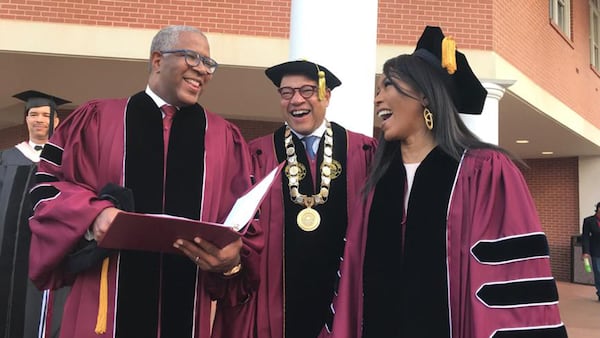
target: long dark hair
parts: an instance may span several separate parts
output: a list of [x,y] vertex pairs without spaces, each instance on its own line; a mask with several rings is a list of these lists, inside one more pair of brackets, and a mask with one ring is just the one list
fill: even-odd
[[[405,54],[387,60],[383,67],[383,76],[389,78],[396,89],[401,92],[403,91],[398,87],[397,80],[401,80],[418,92],[422,93],[428,102],[427,108],[431,111],[434,120],[433,137],[439,148],[458,161],[466,149],[489,148],[501,151],[512,157],[509,153],[495,145],[483,142],[475,134],[469,130],[460,117],[446,83],[449,77],[442,72],[446,70],[436,68],[423,59],[414,55]],[[387,170],[394,156],[400,156],[400,141],[386,141],[381,134],[372,168],[364,190],[365,194],[371,191]]]

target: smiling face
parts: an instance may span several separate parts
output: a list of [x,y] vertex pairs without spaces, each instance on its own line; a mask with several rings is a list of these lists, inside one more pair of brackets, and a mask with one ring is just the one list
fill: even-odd
[[[423,114],[425,100],[422,95],[411,88],[404,82],[397,79],[393,80],[385,76],[381,76],[377,83],[375,101],[376,111],[379,117],[383,120],[381,124],[381,130],[386,141],[398,140],[403,141],[429,133],[424,121]],[[401,91],[397,89],[392,81],[395,81],[395,85],[399,87]]]
[[[285,99],[280,97],[280,105],[284,120],[286,121],[290,128],[301,134],[306,135],[310,134],[320,126],[324,122],[327,107],[329,103],[330,95],[330,90],[326,91],[325,98],[321,101],[318,100],[318,94],[316,89],[311,97],[307,98],[302,97],[296,89],[291,99]],[[288,87],[295,88],[299,88],[306,85],[317,86],[317,81],[303,75],[285,75],[282,78],[279,88]]]
[[[48,141],[49,133],[49,118],[51,110],[50,106],[42,106],[38,107],[34,107],[30,108],[28,112],[26,117],[26,121],[29,133],[29,137],[31,141],[37,144],[43,144]],[[54,122],[54,128],[58,125],[59,120],[55,113]]]
[[[213,77],[208,72],[206,66],[202,63],[194,67],[189,66],[186,62],[183,54],[174,53],[162,54],[158,51],[153,51],[151,57],[152,70],[150,75],[149,82],[150,87],[154,92],[168,103],[180,107],[195,104],[205,85]],[[179,33],[178,40],[171,48],[173,50],[186,49],[194,51],[203,56],[210,57],[210,51],[207,39],[201,34],[197,32],[183,31]]]

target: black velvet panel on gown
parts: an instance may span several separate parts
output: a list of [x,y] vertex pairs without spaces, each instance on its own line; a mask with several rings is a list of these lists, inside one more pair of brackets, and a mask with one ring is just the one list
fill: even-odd
[[[304,231],[298,227],[296,219],[298,214],[304,207],[294,203],[289,196],[288,179],[282,174],[282,183],[285,212],[284,251],[285,292],[284,296],[285,320],[285,338],[307,338],[316,337],[326,323],[331,324],[332,317],[330,306],[338,280],[337,273],[344,247],[344,240],[347,223],[346,157],[347,141],[346,131],[332,122],[334,139],[333,144],[333,159],[339,162],[343,168],[341,175],[331,181],[329,198],[325,204],[312,207],[321,215],[320,227],[311,232]],[[307,167],[307,176],[300,181],[299,190],[302,194],[311,195],[315,193],[312,176],[317,174],[316,185],[320,187],[320,172],[311,174],[303,143],[293,134],[298,161]],[[284,143],[285,126],[277,130],[273,136],[278,160],[280,162],[286,159]],[[324,138],[322,138],[316,156],[318,169],[323,161]]]
[[[27,159],[15,147],[0,153],[0,296],[0,337],[21,337],[25,336],[24,330],[31,326],[37,328],[42,298],[41,292],[32,285],[28,278],[28,268],[29,248],[31,233],[28,223],[28,219],[32,214],[32,207],[28,192],[33,187],[36,164]],[[35,297],[33,308],[27,308],[29,301],[27,297],[31,288]],[[37,320],[27,322],[28,317]]]
[[[170,133],[165,190],[165,207],[163,211],[163,136],[161,111],[145,93],[139,93],[132,97],[127,107],[126,126],[126,142],[125,185],[133,191],[136,211],[144,213],[164,213],[177,216],[199,219],[202,194],[202,180],[204,169],[204,138],[206,122],[203,108],[196,104],[179,110],[174,117]],[[122,251],[119,281],[119,295],[117,307],[117,327],[116,333],[118,337],[155,337],[158,329],[157,324],[160,312],[160,328],[163,337],[192,337],[192,331],[195,293],[196,265],[185,256],[131,251]]]
[[409,337],[413,338],[450,337],[450,332],[447,292],[446,239],[446,217],[449,198],[459,163],[436,148],[426,157],[417,170],[410,194],[409,204],[404,229],[402,225],[403,196],[406,174],[399,153],[385,175],[376,186],[372,208],[370,213],[364,274],[365,313],[363,338],[388,337]]

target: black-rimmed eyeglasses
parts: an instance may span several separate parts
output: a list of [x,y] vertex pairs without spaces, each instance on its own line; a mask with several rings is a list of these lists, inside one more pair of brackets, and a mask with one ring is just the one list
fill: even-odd
[[212,58],[201,55],[194,51],[186,49],[181,49],[179,50],[168,50],[160,51],[161,54],[168,54],[170,53],[175,54],[178,56],[183,56],[187,65],[191,67],[196,67],[202,63],[206,68],[210,74],[214,73],[218,67],[218,63],[214,60]]
[[315,86],[309,85],[305,85],[297,88],[287,87],[282,87],[278,88],[278,91],[282,99],[289,100],[293,97],[296,91],[298,91],[301,96],[305,99],[307,99],[313,96],[317,89],[317,87]]

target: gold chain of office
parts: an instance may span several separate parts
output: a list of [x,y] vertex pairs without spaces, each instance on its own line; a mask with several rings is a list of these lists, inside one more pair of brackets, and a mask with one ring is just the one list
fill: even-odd
[[286,127],[284,138],[287,163],[285,170],[288,181],[289,193],[292,201],[297,204],[302,205],[306,208],[301,210],[297,217],[297,223],[300,228],[305,231],[312,231],[318,228],[321,219],[318,211],[312,208],[315,205],[324,204],[328,199],[331,180],[339,176],[341,172],[341,164],[332,158],[333,152],[333,132],[330,122],[327,120],[324,138],[323,161],[320,169],[321,179],[320,188],[318,193],[310,196],[300,193],[299,188],[299,181],[305,177],[306,173],[306,169],[303,164],[298,161],[290,127]]

